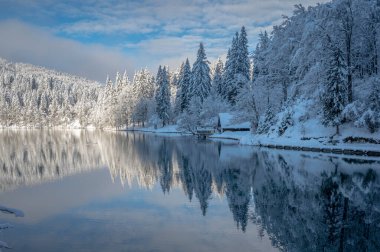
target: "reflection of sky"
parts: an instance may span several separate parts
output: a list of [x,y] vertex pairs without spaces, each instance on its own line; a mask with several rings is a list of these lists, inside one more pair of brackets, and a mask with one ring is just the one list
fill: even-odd
[[252,224],[248,226],[245,234],[237,229],[226,201],[215,196],[210,201],[206,217],[202,216],[198,200],[194,198],[191,203],[181,189],[173,188],[169,194],[163,194],[159,184],[155,185],[152,190],[140,189],[136,184],[129,188],[122,188],[119,183],[112,183],[108,171],[104,170],[97,170],[90,173],[70,176],[60,180],[39,185],[23,188],[0,194],[2,204],[22,209],[26,214],[25,218],[1,217],[1,221],[15,222],[15,228],[4,231],[1,238],[14,247],[13,251],[189,251],[271,251],[270,242],[267,237],[260,239],[257,232],[257,227]]

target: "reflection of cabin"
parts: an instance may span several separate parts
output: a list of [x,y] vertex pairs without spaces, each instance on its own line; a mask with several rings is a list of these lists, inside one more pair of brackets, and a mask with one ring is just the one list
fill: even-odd
[[218,118],[218,131],[222,132],[229,131],[234,131],[232,132],[241,131],[250,131],[250,122],[234,123],[233,120],[234,115],[229,113],[219,113]]

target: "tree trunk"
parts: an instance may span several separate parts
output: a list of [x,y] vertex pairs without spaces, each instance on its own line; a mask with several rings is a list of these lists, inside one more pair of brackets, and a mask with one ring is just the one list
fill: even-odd
[[340,134],[340,132],[339,125],[336,125],[336,135],[339,136]]

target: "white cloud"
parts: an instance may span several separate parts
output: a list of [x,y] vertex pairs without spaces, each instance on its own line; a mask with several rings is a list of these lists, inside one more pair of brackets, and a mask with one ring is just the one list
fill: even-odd
[[160,1],[150,0],[138,1],[102,2],[92,2],[79,6],[73,6],[69,4],[61,4],[60,8],[68,12],[73,13],[73,8],[78,8],[77,12],[78,18],[85,13],[92,19],[69,23],[62,27],[63,31],[71,33],[81,32],[90,33],[108,33],[117,32],[132,33],[137,32],[142,33],[155,31],[168,32],[173,32],[184,31],[190,33],[195,29],[205,28],[210,30],[223,28],[227,31],[233,31],[245,24],[248,27],[260,25],[260,23],[271,23],[279,19],[282,14],[290,15],[294,8],[293,5],[301,3],[306,6],[314,5],[318,2],[325,2],[328,0],[268,0],[264,1],[260,0],[232,1],[201,1],[167,0]]
[[[124,46],[127,50],[131,51],[138,60],[139,67],[147,66],[152,69],[156,68],[158,64],[164,64],[176,68],[186,57],[194,59],[199,42],[203,41],[206,47],[206,52],[210,60],[214,60],[219,56],[225,54],[235,32],[245,25],[248,33],[250,44],[250,50],[254,49],[259,33],[264,30],[270,30],[274,24],[281,22],[282,14],[291,15],[295,4],[299,4],[300,0],[270,0],[206,1],[165,0],[161,1],[147,0],[143,1],[103,3],[95,2],[92,6],[86,5],[79,8],[94,18],[90,20],[81,20],[77,22],[69,23],[62,26],[60,31],[71,35],[84,33],[89,34],[150,34],[138,42],[126,42]],[[307,6],[314,5],[318,2],[324,2],[328,0],[303,0],[302,5]],[[63,9],[71,9],[67,4]]]
[[[250,51],[254,49],[259,33],[264,30],[270,30],[273,25],[280,23],[282,14],[291,15],[295,5],[301,2],[305,6],[314,5],[318,2],[327,2],[328,0],[198,0],[189,1],[185,0],[100,1],[96,0],[77,1],[73,0],[63,1],[44,0],[28,1],[15,0],[14,8],[22,17],[27,19],[34,18],[40,21],[44,17],[48,20],[43,24],[50,24],[49,20],[54,20],[55,15],[66,17],[65,22],[58,22],[51,26],[49,31],[14,21],[8,21],[0,23],[0,34],[5,34],[0,41],[0,57],[4,56],[12,60],[23,61],[46,66],[100,80],[108,73],[113,74],[117,70],[125,67],[132,68],[131,62],[126,56],[135,61],[134,67],[138,68],[146,66],[155,72],[158,64],[168,65],[172,68],[176,68],[187,56],[193,62],[200,41],[204,42],[207,55],[210,61],[214,61],[219,55],[225,55],[235,32],[239,30],[242,25],[246,26],[250,47]],[[104,43],[117,49],[98,45],[89,45],[62,38],[52,35],[53,32],[74,38],[84,37],[89,38],[93,35],[105,37]]]
[[55,36],[48,30],[33,26],[14,20],[0,21],[0,34],[2,34],[0,41],[0,56],[12,61],[19,62],[25,62],[42,66],[78,75],[103,82],[105,80],[107,73],[114,74],[117,70],[122,71],[126,68],[132,72],[134,67],[131,61],[124,55],[120,49],[109,48],[101,45],[90,45],[79,43],[79,42]]

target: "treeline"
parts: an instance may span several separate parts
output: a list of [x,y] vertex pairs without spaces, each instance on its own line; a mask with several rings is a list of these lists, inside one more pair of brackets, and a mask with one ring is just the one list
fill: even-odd
[[107,79],[106,85],[102,86],[83,80],[40,69],[36,72],[19,64],[1,63],[1,85],[0,90],[1,116],[1,126],[20,125],[68,125],[77,124],[83,127],[90,125],[102,128],[111,127],[122,128],[133,125],[161,127],[170,124],[178,124],[181,129],[192,130],[198,125],[215,126],[219,112],[230,112],[234,114],[236,122],[250,121],[253,132],[261,134],[274,133],[282,136],[291,127],[298,123],[302,124],[315,117],[318,123],[317,127],[334,126],[338,134],[340,125],[345,124],[367,129],[372,133],[380,129],[380,89],[379,66],[380,2],[376,0],[335,0],[329,3],[307,8],[297,4],[292,17],[284,17],[282,24],[275,26],[270,34],[263,30],[259,37],[259,42],[253,51],[249,53],[247,34],[244,27],[234,35],[224,63],[221,59],[212,64],[208,61],[204,47],[201,42],[194,64],[185,60],[178,70],[172,71],[166,66],[160,66],[155,77],[146,69],[136,72],[131,82],[125,73],[122,77],[118,72],[114,81]]

